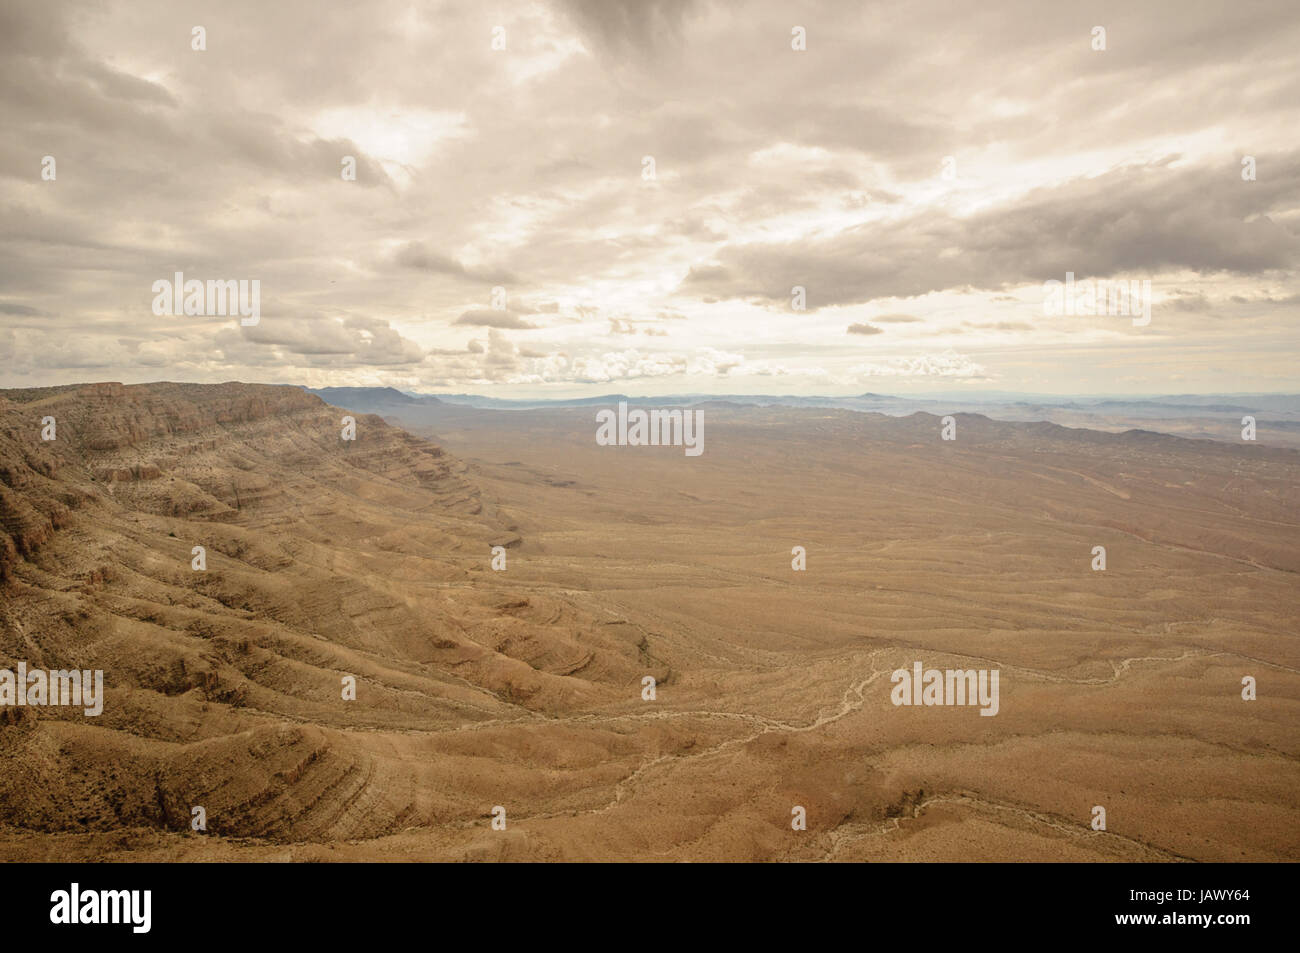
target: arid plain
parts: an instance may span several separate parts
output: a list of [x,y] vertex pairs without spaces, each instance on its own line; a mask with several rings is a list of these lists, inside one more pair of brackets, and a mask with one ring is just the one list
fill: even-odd
[[[680,447],[600,447],[594,441],[596,409],[498,411],[434,404],[334,408],[298,388],[252,385],[103,385],[0,392],[0,667],[103,668],[108,692],[101,717],[57,708],[7,709],[0,734],[0,860],[1097,860],[1300,860],[1300,515],[1300,451],[1135,432],[1111,434],[957,414],[955,441],[941,441],[939,417],[704,403],[704,454],[689,458]],[[969,707],[895,707],[889,673],[919,661],[927,667],[1000,670],[997,716]],[[356,415],[356,441],[340,441],[340,418]],[[194,545],[207,548],[207,571],[190,569]],[[58,420],[57,440],[39,439],[44,416]],[[1242,677],[1257,679],[1258,700],[1242,700]],[[191,831],[192,807],[205,808],[207,831]],[[357,677],[356,700],[339,695],[345,674]],[[1107,830],[1090,828],[1094,806],[1105,806]],[[505,547],[506,569],[491,569],[492,546]],[[791,829],[793,807],[806,809],[807,830]],[[1106,547],[1107,569],[1093,571],[1093,547]],[[806,549],[807,569],[791,569],[794,546]],[[655,700],[642,699],[643,676],[657,679]],[[506,809],[506,830],[491,826],[496,805]]]

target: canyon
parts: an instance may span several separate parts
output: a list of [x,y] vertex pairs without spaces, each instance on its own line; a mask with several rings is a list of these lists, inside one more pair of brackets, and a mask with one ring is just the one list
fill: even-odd
[[[1300,602],[1300,453],[1288,448],[1186,439],[1147,432],[1106,433],[957,413],[957,440],[941,441],[938,415],[891,417],[842,409],[698,404],[710,427],[709,452],[687,459],[679,448],[600,446],[593,437],[599,407],[495,410],[425,400],[372,404],[270,384],[87,384],[0,392],[0,668],[104,670],[103,714],[53,707],[0,708],[0,860],[1300,860],[1300,648],[1293,625]],[[921,660],[933,668],[1000,671],[999,712],[891,704],[890,673]],[[1257,700],[1242,699],[1242,677],[1258,679]],[[1089,826],[1096,805],[1106,807],[1107,831]],[[1091,569],[1095,545],[1107,547],[1107,569]],[[56,418],[57,439],[41,440],[43,417]],[[792,808],[806,809],[807,830],[791,829]],[[355,440],[340,439],[343,416],[355,417]],[[206,570],[191,569],[193,546],[205,547]],[[793,546],[806,548],[806,570],[791,568]]]

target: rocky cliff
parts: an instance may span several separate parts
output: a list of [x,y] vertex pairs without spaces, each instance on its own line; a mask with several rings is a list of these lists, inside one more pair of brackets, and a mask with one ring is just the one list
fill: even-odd
[[[639,637],[614,632],[560,597],[518,590],[490,567],[490,545],[508,539],[519,554],[517,529],[484,502],[467,465],[376,416],[352,414],[298,388],[241,384],[102,384],[0,392],[0,668],[102,669],[106,686],[104,713],[94,718],[68,707],[7,708],[0,731],[0,826],[39,832],[188,831],[193,806],[204,806],[213,833],[285,841],[378,835],[464,811],[476,798],[458,795],[508,749],[485,759],[464,749],[454,730],[482,723],[524,720],[607,696],[646,669]],[[354,417],[355,439],[343,439],[347,416]],[[355,678],[355,698],[346,697],[346,676]]]

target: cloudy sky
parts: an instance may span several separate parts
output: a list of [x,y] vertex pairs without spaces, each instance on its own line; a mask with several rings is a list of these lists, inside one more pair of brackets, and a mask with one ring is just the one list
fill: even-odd
[[[1297,391],[1300,311],[1300,9],[1293,1],[828,3],[565,0],[553,3],[48,2],[0,5],[0,387],[101,380],[238,380],[527,396],[681,392],[833,394],[984,390],[1085,394]],[[152,283],[179,271],[196,279],[259,279],[262,320],[251,327],[233,317],[154,315]],[[1138,327],[1125,315],[1045,315],[1043,283],[1066,276],[1152,281],[1151,323]],[[343,178],[344,156],[356,158],[356,181]]]

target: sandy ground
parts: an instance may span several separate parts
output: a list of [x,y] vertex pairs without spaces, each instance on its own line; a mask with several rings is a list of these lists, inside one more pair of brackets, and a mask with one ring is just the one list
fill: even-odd
[[[1290,450],[958,418],[957,441],[941,441],[937,417],[888,418],[851,412],[706,406],[705,454],[691,458],[675,447],[597,447],[593,410],[505,412],[423,408],[399,423],[432,443],[361,415],[355,443],[338,440],[340,410],[287,398],[232,412],[229,395],[147,389],[93,399],[65,392],[13,395],[2,403],[3,525],[15,543],[0,615],[0,665],[103,668],[108,689],[104,715],[31,708],[0,726],[0,859],[351,860],[1300,860],[1300,644],[1296,636],[1300,454]],[[975,706],[894,706],[890,673],[919,661],[927,668],[998,670],[999,714],[983,718]],[[48,411],[68,420],[63,446],[42,445],[29,425]],[[153,422],[92,435],[94,421],[141,419]],[[208,547],[208,570],[190,570],[192,545]],[[357,676],[357,700],[341,699],[342,675]],[[207,831],[190,830],[193,806],[205,807]],[[1242,677],[1256,678],[1258,700],[1242,700]],[[791,569],[793,546],[806,548],[806,571]],[[1093,547],[1106,547],[1107,570],[1093,571]],[[1094,806],[1106,808],[1106,831],[1091,829]],[[491,569],[493,545],[506,551],[505,571]],[[644,676],[657,679],[654,701],[642,699]],[[804,808],[807,830],[791,829],[794,808]]]

